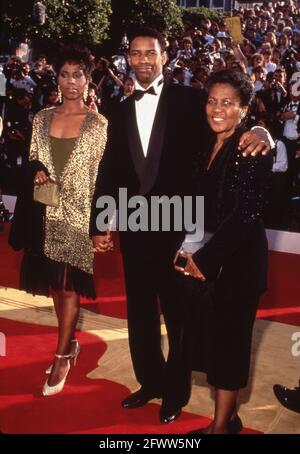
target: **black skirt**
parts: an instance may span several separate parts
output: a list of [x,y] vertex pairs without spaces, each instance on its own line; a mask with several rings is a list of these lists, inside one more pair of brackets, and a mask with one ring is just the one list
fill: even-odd
[[49,296],[51,288],[55,290],[60,290],[73,291],[81,296],[94,299],[96,298],[93,275],[83,271],[67,263],[61,262],[57,262],[48,258],[43,254],[34,254],[30,252],[25,252],[22,260],[20,276],[20,289],[32,294],[37,295]]
[[186,301],[188,305],[185,339],[185,345],[191,369],[207,373],[207,382],[216,388],[227,390],[236,390],[246,387],[248,382],[251,353],[252,331],[259,300],[259,296],[248,296],[240,297],[232,295],[228,296],[218,286],[216,282],[210,282],[202,283],[189,277],[186,282]]

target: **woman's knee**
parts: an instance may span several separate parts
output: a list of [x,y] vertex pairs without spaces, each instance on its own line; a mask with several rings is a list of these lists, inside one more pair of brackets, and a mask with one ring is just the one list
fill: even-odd
[[71,300],[75,301],[79,300],[79,297],[77,293],[73,291],[69,290],[65,290],[63,289],[64,290],[59,290],[59,298],[62,300]]

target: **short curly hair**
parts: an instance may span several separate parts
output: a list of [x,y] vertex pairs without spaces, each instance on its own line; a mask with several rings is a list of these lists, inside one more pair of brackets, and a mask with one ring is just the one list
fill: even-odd
[[134,39],[142,37],[152,38],[157,40],[161,49],[161,52],[164,52],[166,49],[166,43],[163,35],[158,31],[157,30],[147,26],[143,26],[139,27],[133,27],[129,32],[129,48],[131,48],[131,45],[134,40]]
[[207,80],[206,86],[208,93],[209,93],[213,86],[217,84],[227,84],[233,87],[237,92],[241,100],[241,105],[244,106],[250,105],[253,99],[254,95],[254,87],[252,83],[247,74],[242,73],[235,70],[226,69],[215,73],[212,73]]
[[68,62],[69,63],[78,64],[83,71],[86,77],[89,78],[94,67],[93,57],[90,50],[86,47],[82,47],[76,44],[66,45],[61,47],[55,59],[54,64],[54,68],[56,72],[57,76],[58,76],[63,65]]

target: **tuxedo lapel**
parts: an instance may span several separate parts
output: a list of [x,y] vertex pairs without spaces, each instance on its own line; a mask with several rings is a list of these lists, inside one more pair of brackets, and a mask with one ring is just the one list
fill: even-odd
[[143,174],[141,179],[140,194],[145,194],[150,191],[154,184],[158,174],[162,151],[164,142],[168,111],[167,106],[167,94],[168,90],[165,84],[162,91],[156,112],[151,132],[147,154],[147,158],[143,170]]
[[135,103],[133,95],[128,101],[128,113],[127,117],[128,123],[127,127],[128,139],[129,146],[132,159],[135,169],[140,181],[142,180],[146,159],[144,155],[141,141],[138,129],[136,114]]

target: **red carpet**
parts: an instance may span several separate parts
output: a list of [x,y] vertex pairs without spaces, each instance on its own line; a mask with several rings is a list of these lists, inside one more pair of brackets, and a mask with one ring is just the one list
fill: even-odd
[[[109,433],[143,434],[158,433],[180,434],[201,426],[205,427],[210,420],[184,412],[179,420],[170,425],[161,425],[158,420],[159,405],[149,404],[142,408],[128,411],[121,408],[120,402],[128,393],[128,389],[117,383],[106,380],[93,380],[86,378],[86,374],[97,367],[97,362],[106,349],[106,344],[90,334],[80,332],[78,336],[83,348],[77,366],[72,368],[63,393],[47,398],[41,396],[41,390],[46,377],[43,372],[49,365],[55,349],[57,331],[53,328],[11,321],[1,318],[0,323],[0,330],[7,335],[7,357],[1,357],[0,366],[0,388],[2,392],[0,399],[0,430],[4,433]],[[269,290],[263,298],[258,317],[300,325],[300,313],[299,306],[300,284],[298,273],[300,266],[300,255],[270,252]],[[101,256],[97,256],[95,266],[96,287],[98,297],[96,301],[82,300],[82,306],[91,311],[115,317],[126,318],[126,304],[121,257],[116,244],[115,252]],[[9,225],[5,225],[5,233],[0,234],[0,286],[18,288],[19,270],[22,253],[14,253],[7,244]],[[244,430],[243,433],[258,433],[250,430]]]
[[[300,281],[299,277],[300,261],[300,255],[277,252],[269,252],[269,290],[262,298],[260,308],[257,314],[258,318],[263,318],[279,322],[300,326]],[[114,252],[103,255],[97,255],[95,262],[95,280],[97,293],[98,297],[95,301],[83,299],[82,306],[93,312],[124,319],[126,316],[126,304],[125,289],[123,277],[122,261],[118,246],[118,239],[116,233],[114,237],[116,245]],[[15,253],[7,244],[8,230],[10,226],[6,225],[4,234],[0,234],[0,285],[12,288],[18,288],[19,276],[19,270],[22,253]]]
[[[182,434],[199,427],[205,427],[210,419],[184,412],[179,420],[170,425],[161,425],[158,419],[159,405],[153,403],[136,410],[125,410],[120,406],[120,402],[128,393],[128,389],[121,385],[107,380],[94,380],[86,378],[87,373],[97,367],[97,361],[103,354],[106,348],[105,344],[96,337],[86,333],[80,332],[78,337],[82,346],[82,352],[79,356],[77,367],[72,367],[63,392],[49,398],[41,396],[41,390],[46,377],[43,372],[49,365],[55,351],[56,339],[56,332],[54,328],[12,321],[0,318],[1,331],[7,335],[7,357],[1,357],[0,366],[0,430],[4,433],[10,434],[23,433],[57,433],[140,434]],[[257,433],[259,432],[245,429],[242,433]]]

